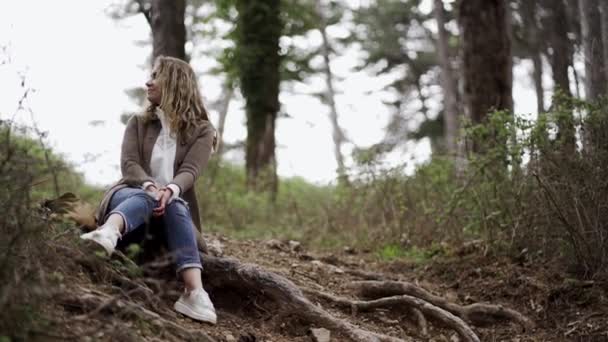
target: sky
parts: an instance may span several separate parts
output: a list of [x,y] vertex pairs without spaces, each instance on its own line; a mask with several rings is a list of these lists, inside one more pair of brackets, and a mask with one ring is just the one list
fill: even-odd
[[[60,153],[83,173],[87,182],[98,185],[108,185],[120,177],[119,163],[120,149],[124,126],[120,121],[121,114],[138,110],[125,93],[125,89],[144,85],[149,71],[142,67],[150,53],[151,47],[135,43],[149,38],[150,30],[142,15],[118,21],[107,16],[106,10],[113,0],[82,1],[74,0],[40,1],[0,1],[0,119],[12,119],[30,125],[34,124],[49,135],[45,138],[46,145]],[[336,167],[327,108],[311,97],[300,93],[307,90],[296,86],[294,91],[281,92],[282,111],[289,114],[290,118],[278,119],[276,132],[278,173],[282,176],[299,176],[318,184],[326,184],[334,180]],[[348,156],[354,145],[364,147],[378,142],[383,138],[390,111],[382,102],[387,96],[381,89],[390,77],[374,77],[365,72],[353,72],[352,68],[358,61],[354,51],[332,61],[332,69],[344,79],[336,86],[341,93],[336,100],[341,125],[354,144],[347,145],[343,152]],[[514,90],[515,110],[519,113],[535,113],[535,95],[528,75],[529,63],[521,63],[514,68]],[[415,164],[427,159],[430,151],[428,141],[408,144],[405,150],[392,153],[386,165],[399,165],[410,160],[406,171],[412,172]],[[242,101],[232,102],[227,119],[224,138],[228,143],[245,139],[246,133]],[[221,95],[221,80],[215,76],[203,73],[200,80],[201,92],[209,104]],[[29,88],[23,109],[17,110],[19,100]],[[228,155],[229,160],[242,163],[243,155]],[[217,124],[217,113],[211,111],[211,121]],[[339,27],[329,34],[341,35]]]

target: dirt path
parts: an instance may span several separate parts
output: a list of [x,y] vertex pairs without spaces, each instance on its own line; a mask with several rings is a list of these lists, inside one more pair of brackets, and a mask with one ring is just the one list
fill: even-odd
[[[332,254],[314,253],[286,242],[274,241],[236,241],[217,236],[208,236],[209,240],[220,246],[224,255],[237,258],[244,262],[254,263],[286,277],[302,288],[317,290],[345,297],[353,297],[348,283],[363,279],[362,272],[372,272],[389,279],[412,282],[434,293],[458,303],[491,302],[513,308],[533,319],[537,326],[533,331],[525,331],[518,325],[505,323],[473,328],[482,341],[608,341],[608,284],[602,281],[584,282],[571,280],[550,265],[520,264],[504,259],[484,257],[474,253],[450,259],[437,260],[421,265],[404,262],[380,262],[374,255],[353,251]],[[164,324],[155,324],[152,316],[144,318],[132,311],[138,309],[107,302],[121,295],[121,284],[103,274],[103,263],[117,262],[100,259],[101,265],[84,267],[77,262],[79,256],[70,255],[70,244],[76,241],[66,239],[65,243],[52,245],[64,259],[56,271],[61,274],[64,292],[81,294],[85,291],[109,295],[105,308],[84,305],[59,298],[50,301],[47,313],[53,317],[45,340],[54,339],[132,341],[203,340],[197,333],[204,332],[216,341],[311,341],[309,326],[289,317],[277,317],[272,307],[259,302],[260,298],[240,294],[236,289],[214,289],[211,296],[218,309],[218,324],[214,326],[198,323],[174,313],[170,308],[178,295],[179,283],[161,283],[153,294],[122,294],[139,300],[141,307],[159,314]],[[459,341],[458,337],[453,331],[429,322],[427,335],[423,337],[416,320],[408,310],[389,308],[363,313],[356,313],[338,308],[320,298],[310,298],[335,316],[345,319],[367,330],[402,338],[410,337],[417,341]],[[175,324],[182,329],[189,331],[186,335],[166,328],[169,324]],[[332,333],[332,341],[344,341],[345,337]],[[142,278],[149,286],[153,280]]]

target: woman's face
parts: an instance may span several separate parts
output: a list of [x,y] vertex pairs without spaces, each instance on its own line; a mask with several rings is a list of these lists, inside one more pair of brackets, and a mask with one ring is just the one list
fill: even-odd
[[150,78],[146,83],[147,91],[147,98],[151,103],[156,105],[160,105],[162,93],[161,95],[161,88],[157,78],[158,72],[158,65],[155,65],[152,71]]

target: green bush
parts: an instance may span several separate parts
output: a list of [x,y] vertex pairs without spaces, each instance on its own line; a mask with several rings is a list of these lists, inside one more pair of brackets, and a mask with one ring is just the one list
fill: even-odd
[[97,196],[99,191],[84,184],[82,176],[74,171],[62,158],[41,146],[39,137],[35,136],[30,129],[5,121],[0,121],[0,197],[0,233],[1,237],[0,242],[0,331],[2,340],[28,340],[39,331],[44,331],[45,319],[41,312],[45,300],[50,294],[49,287],[58,276],[52,274],[47,277],[42,264],[53,260],[53,256],[49,254],[46,244],[61,227],[55,223],[55,229],[51,229],[49,212],[45,211],[39,204],[43,199],[55,198],[55,191],[72,191],[80,194],[84,193],[87,199]]

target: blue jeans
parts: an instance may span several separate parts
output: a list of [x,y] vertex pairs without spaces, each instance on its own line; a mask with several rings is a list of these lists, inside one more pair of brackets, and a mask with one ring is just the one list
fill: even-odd
[[192,220],[189,209],[186,204],[181,198],[177,198],[166,206],[164,215],[159,218],[152,217],[153,209],[158,206],[158,201],[153,198],[141,189],[128,187],[119,190],[113,194],[109,206],[110,214],[117,213],[124,219],[125,227],[121,240],[145,233],[152,220],[158,220],[162,228],[166,244],[175,262],[178,273],[187,268],[202,268],[195,232],[196,228]]

